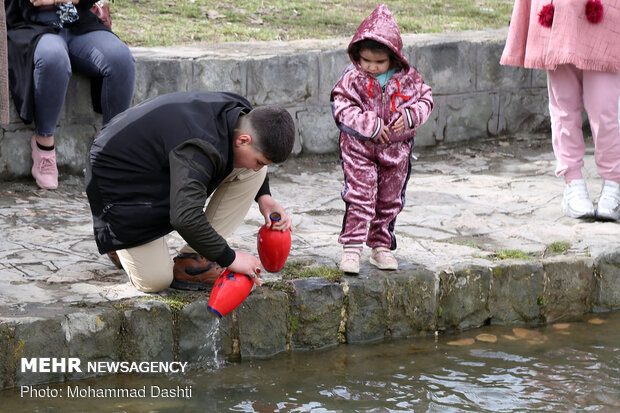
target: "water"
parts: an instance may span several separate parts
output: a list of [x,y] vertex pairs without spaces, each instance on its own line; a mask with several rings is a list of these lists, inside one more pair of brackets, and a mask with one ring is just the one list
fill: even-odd
[[204,340],[204,344],[200,347],[209,349],[213,356],[208,359],[202,356],[198,358],[198,364],[203,368],[209,370],[218,370],[223,367],[223,362],[218,356],[219,348],[218,344],[219,338],[219,330],[220,318],[214,318],[213,324],[209,331],[208,330],[206,334]]
[[[610,314],[590,315],[582,321],[558,324],[534,329],[515,329],[507,327],[487,327],[454,335],[388,341],[365,345],[348,345],[315,352],[291,352],[271,359],[228,363],[215,367],[210,363],[203,369],[189,374],[153,377],[125,375],[38,387],[66,391],[67,386],[102,389],[136,389],[154,386],[165,389],[191,390],[191,398],[43,398],[21,397],[18,389],[0,392],[2,412],[74,412],[305,412],[513,412],[536,411],[570,412],[579,411],[620,412],[620,312]],[[483,342],[481,332],[497,342]]]

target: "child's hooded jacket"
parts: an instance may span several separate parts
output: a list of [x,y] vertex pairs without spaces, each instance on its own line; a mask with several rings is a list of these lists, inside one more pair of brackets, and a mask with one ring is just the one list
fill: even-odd
[[[332,111],[337,125],[341,131],[362,140],[370,140],[380,135],[383,125],[391,126],[402,115],[406,129],[401,133],[389,132],[390,143],[409,140],[415,136],[416,128],[428,119],[433,107],[431,88],[423,83],[421,75],[413,68],[402,54],[402,40],[398,26],[387,6],[382,4],[377,7],[370,16],[361,23],[349,45],[348,50],[352,64],[345,71],[331,93]],[[372,39],[389,47],[401,62],[402,69],[398,70],[387,82],[383,92],[378,80],[364,71],[351,54],[352,44],[365,39]]]

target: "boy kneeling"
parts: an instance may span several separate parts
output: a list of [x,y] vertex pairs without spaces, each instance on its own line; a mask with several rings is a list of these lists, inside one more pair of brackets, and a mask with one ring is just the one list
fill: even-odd
[[[272,106],[253,108],[245,98],[232,93],[216,92],[180,92],[155,97],[129,109],[116,117],[101,130],[91,149],[86,170],[86,189],[93,217],[95,238],[100,253],[116,253],[132,284],[142,292],[158,292],[170,286],[183,289],[209,289],[224,266],[237,273],[255,274],[261,260],[247,252],[232,249],[225,240],[242,222],[254,199],[257,203],[266,223],[271,226],[269,215],[277,211],[282,217],[272,228],[284,231],[291,227],[291,220],[282,206],[271,197],[266,165],[285,161],[293,149],[295,130],[293,119],[285,109]],[[164,236],[175,229],[187,243],[173,265]],[[205,203],[210,195],[210,201],[205,210]]]

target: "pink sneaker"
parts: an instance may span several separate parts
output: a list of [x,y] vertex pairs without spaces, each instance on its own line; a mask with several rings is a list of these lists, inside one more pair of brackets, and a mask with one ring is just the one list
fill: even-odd
[[373,248],[369,262],[380,269],[389,270],[398,270],[398,263],[392,252],[388,248],[382,247],[376,247],[378,248]]
[[345,248],[344,247],[340,265],[340,269],[345,273],[358,274],[360,270],[360,263],[361,249],[357,248]]
[[38,148],[34,134],[31,138],[31,144],[33,164],[31,172],[38,186],[43,189],[56,189],[58,186],[58,170],[56,164],[56,157],[55,150],[45,151]]

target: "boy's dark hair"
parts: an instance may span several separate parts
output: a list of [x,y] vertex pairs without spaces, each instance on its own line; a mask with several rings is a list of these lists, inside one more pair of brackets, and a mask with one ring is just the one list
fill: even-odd
[[354,60],[359,63],[360,59],[360,53],[365,50],[385,52],[389,56],[390,62],[390,69],[396,67],[403,70],[403,63],[398,57],[395,52],[386,45],[382,43],[372,39],[364,39],[359,41],[352,44],[349,48],[349,52]]
[[291,116],[287,110],[283,108],[275,106],[262,106],[253,109],[248,114],[244,116],[249,123],[254,134],[252,137],[257,150],[263,154],[266,158],[274,163],[280,163],[285,161],[292,151],[295,140],[295,125]]

